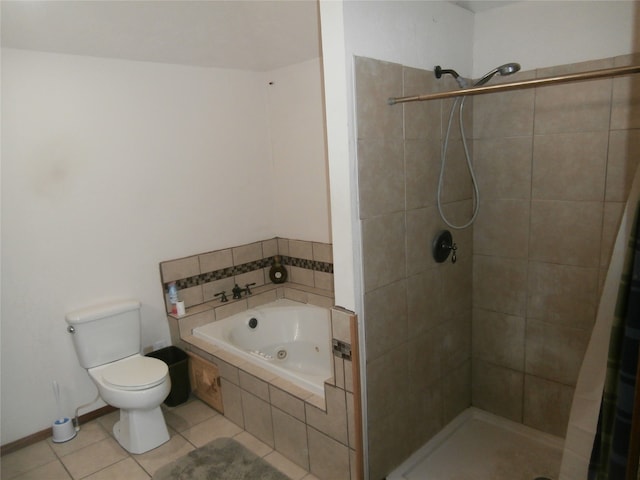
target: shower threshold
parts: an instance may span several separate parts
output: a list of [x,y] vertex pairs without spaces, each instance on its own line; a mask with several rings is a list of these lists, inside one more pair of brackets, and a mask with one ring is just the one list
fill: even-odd
[[563,447],[563,439],[534,429],[472,407],[463,412],[387,477],[388,480],[532,480],[538,478],[558,479]]

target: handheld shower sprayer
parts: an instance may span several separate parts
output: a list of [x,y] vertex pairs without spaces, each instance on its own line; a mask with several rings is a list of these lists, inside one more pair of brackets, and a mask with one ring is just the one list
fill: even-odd
[[[479,191],[468,148],[464,130],[463,113],[464,105],[466,97],[457,97],[452,105],[447,128],[443,143],[441,161],[441,166],[437,192],[437,205],[440,216],[445,223],[450,227],[456,229],[463,229],[468,227],[474,223],[479,211]],[[460,133],[466,161],[473,187],[473,213],[471,219],[463,225],[455,225],[448,221],[443,212],[441,202],[441,197],[446,160],[447,149],[454,113],[458,107]],[[520,64],[514,62],[502,65],[492,70],[487,73],[474,83],[472,87],[478,87],[483,85],[490,81],[496,74],[503,76],[510,75],[520,70]],[[434,68],[435,77],[439,79],[445,74],[452,75],[460,87],[464,89],[469,87],[467,81],[458,74],[455,70],[449,69],[442,69],[439,65]]]
[[508,63],[500,66],[492,70],[487,73],[477,81],[475,82],[473,86],[481,86],[487,83],[492,78],[497,74],[502,76],[506,76],[518,72],[521,68],[520,64],[513,62],[515,63]]

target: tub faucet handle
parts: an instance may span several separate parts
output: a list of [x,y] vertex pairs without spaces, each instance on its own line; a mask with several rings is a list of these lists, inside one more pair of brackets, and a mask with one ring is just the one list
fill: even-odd
[[256,284],[256,282],[252,282],[254,283],[246,284],[245,285],[245,289],[246,295],[251,295],[252,293],[250,289],[250,287],[255,286]]
[[221,302],[227,302],[228,300],[225,293],[227,293],[224,291],[222,291],[218,293],[213,296],[216,297],[221,296]]

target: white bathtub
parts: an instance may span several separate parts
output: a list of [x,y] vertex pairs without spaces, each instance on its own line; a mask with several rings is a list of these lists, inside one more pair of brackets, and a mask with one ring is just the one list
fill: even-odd
[[281,299],[197,328],[192,331],[195,336],[285,379],[317,395],[324,397],[324,381],[332,377],[330,313],[328,309],[285,299]]

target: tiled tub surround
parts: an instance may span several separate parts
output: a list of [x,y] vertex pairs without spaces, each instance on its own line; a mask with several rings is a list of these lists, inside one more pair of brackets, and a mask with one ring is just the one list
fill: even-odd
[[[176,282],[179,300],[184,301],[187,308],[213,301],[220,301],[216,294],[225,290],[228,299],[232,301],[232,289],[236,283],[243,288],[248,284],[256,283],[252,290],[260,291],[272,284],[268,274],[275,255],[280,255],[288,272],[288,281],[303,286],[315,288],[325,293],[333,291],[333,271],[332,246],[329,244],[280,238],[274,238],[249,244],[200,254],[160,263],[161,281],[164,289],[167,312],[171,310],[168,302],[167,285],[171,282]],[[327,307],[332,305],[322,304]]]
[[[267,371],[215,347],[203,340],[192,336],[184,336],[185,348],[217,366],[220,373],[225,417],[273,448],[284,456],[323,480],[358,479],[357,446],[359,437],[354,400],[357,396],[354,380],[354,366],[351,361],[333,357],[334,378],[325,384],[325,398],[314,395]],[[333,337],[350,343],[350,323],[356,321],[352,314],[334,307],[331,312]]]
[[[354,365],[351,361],[332,356],[334,376],[325,386],[325,398],[313,394],[271,373],[192,335],[192,329],[282,297],[331,309],[332,337],[351,345],[356,319],[353,314],[333,306],[332,258],[330,245],[279,238],[162,263],[161,268],[163,286],[176,280],[179,290],[179,299],[186,302],[187,312],[181,318],[168,314],[173,343],[216,365],[219,369],[225,416],[229,419],[320,479],[358,479],[357,445],[360,440],[354,400],[358,394],[358,382],[354,382]],[[288,282],[277,285],[270,282],[268,273],[273,255],[282,255],[288,272]],[[238,299],[232,299],[231,290],[236,282],[241,287],[253,281],[252,294]],[[227,291],[228,302],[223,303],[213,295],[223,290]]]
[[[465,124],[481,195],[480,213],[472,229],[451,232],[458,247],[458,263],[435,264],[429,248],[436,231],[445,228],[435,209],[442,137],[450,111],[451,100],[410,103],[388,107],[387,97],[458,89],[450,78],[435,79],[433,73],[377,60],[355,58],[358,142],[358,175],[364,263],[364,310],[361,320],[365,323],[370,478],[382,478],[469,404],[555,435],[564,436],[575,382],[592,325],[615,234],[631,179],[640,159],[640,78],[624,77],[467,98]],[[443,201],[456,222],[470,218],[471,189],[455,124],[449,149]],[[639,63],[640,54],[520,73],[493,83]]]

